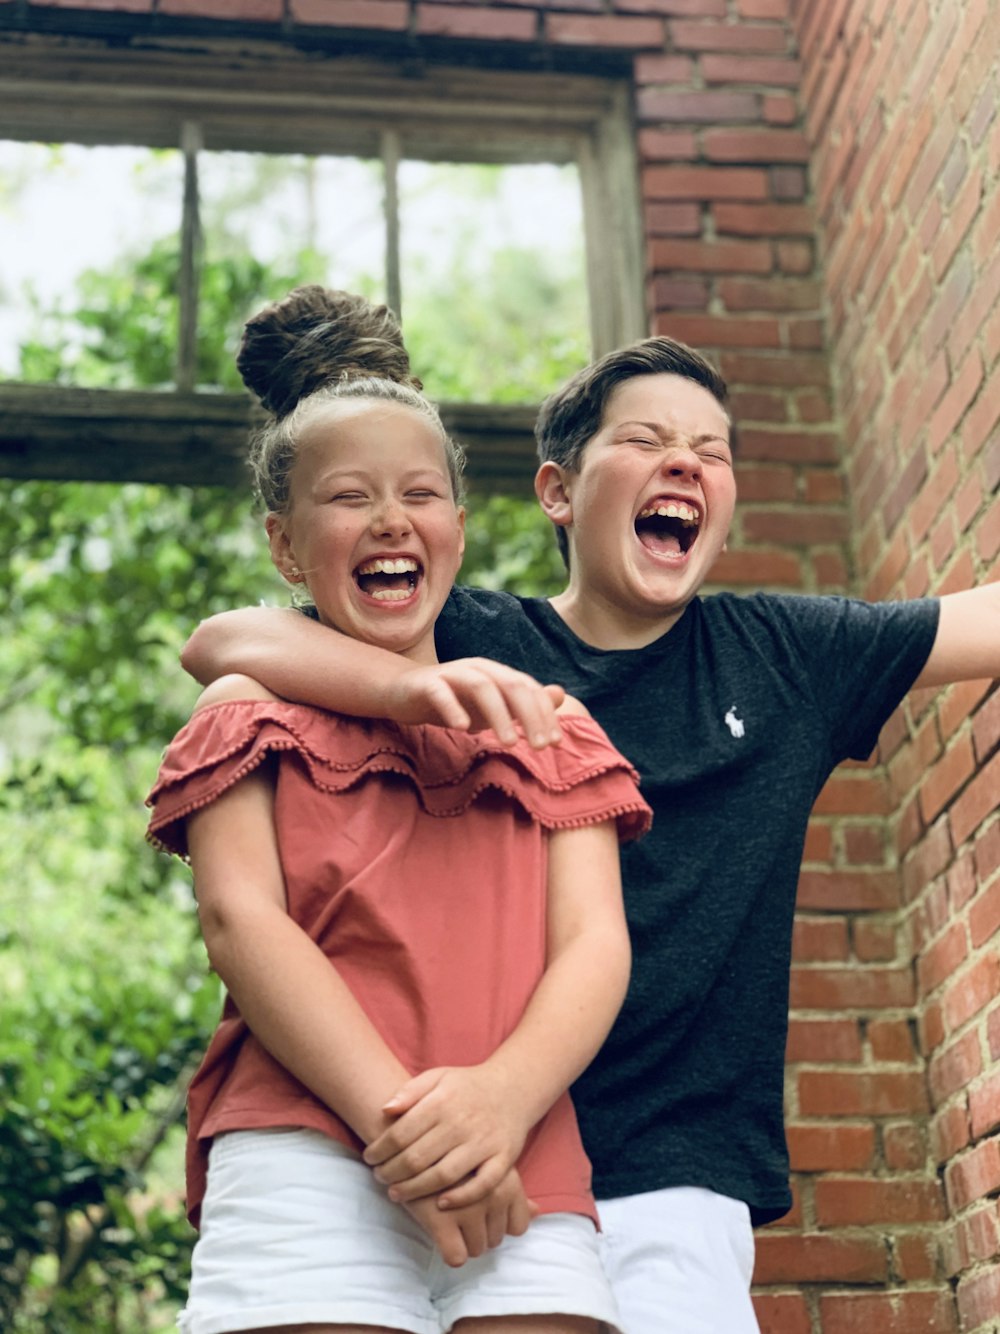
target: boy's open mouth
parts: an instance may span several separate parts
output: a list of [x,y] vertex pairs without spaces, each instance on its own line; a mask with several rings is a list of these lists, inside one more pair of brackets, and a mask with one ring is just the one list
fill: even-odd
[[700,511],[693,506],[681,501],[659,497],[647,503],[636,517],[634,527],[639,540],[647,549],[656,554],[686,554],[697,538],[701,519]]
[[413,595],[422,577],[422,569],[417,561],[409,557],[394,558],[377,558],[363,562],[354,571],[354,578],[361,591],[371,598],[381,601],[402,601]]

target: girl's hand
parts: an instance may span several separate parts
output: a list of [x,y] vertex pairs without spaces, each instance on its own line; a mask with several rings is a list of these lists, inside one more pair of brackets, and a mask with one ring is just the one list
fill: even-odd
[[538,749],[560,742],[562,736],[555,712],[566,694],[559,685],[542,685],[529,675],[487,658],[467,658],[430,666],[414,667],[386,684],[383,715],[403,725],[431,723],[474,732],[492,728],[504,744],[513,744],[518,737],[515,725],[519,723],[531,745]]
[[476,1257],[499,1245],[506,1235],[522,1235],[538,1212],[537,1206],[526,1197],[517,1169],[510,1169],[485,1199],[463,1208],[443,1211],[433,1197],[415,1200],[404,1206],[430,1237],[444,1260],[450,1267],[460,1267],[469,1257]]
[[425,1071],[407,1082],[381,1110],[399,1119],[368,1145],[363,1155],[379,1181],[389,1186],[390,1199],[403,1203],[446,1192],[438,1202],[440,1209],[456,1209],[483,1201],[504,1179],[521,1153],[530,1126],[519,1117],[517,1093],[493,1066],[483,1064],[469,1067],[442,1067]]

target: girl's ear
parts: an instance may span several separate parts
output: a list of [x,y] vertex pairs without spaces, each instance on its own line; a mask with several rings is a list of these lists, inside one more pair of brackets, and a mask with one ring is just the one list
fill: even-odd
[[464,506],[459,506],[457,510],[457,514],[459,533],[459,544],[458,553],[460,566],[465,549],[465,537],[466,511]]
[[287,582],[294,584],[303,582],[304,576],[297,565],[289,536],[288,536],[282,516],[274,512],[269,512],[265,519],[265,527],[268,537],[272,561],[278,571]]
[[565,527],[572,523],[572,505],[567,484],[567,472],[562,466],[551,461],[545,461],[539,468],[535,476],[534,485],[537,498],[545,514],[556,526]]

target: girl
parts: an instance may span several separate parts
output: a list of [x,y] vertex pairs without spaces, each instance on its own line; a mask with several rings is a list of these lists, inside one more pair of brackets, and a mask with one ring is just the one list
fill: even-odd
[[[498,1334],[591,1334],[617,1317],[597,1256],[589,1173],[566,1088],[594,1055],[624,998],[630,956],[621,905],[616,836],[643,832],[649,819],[632,771],[575,701],[562,705],[563,745],[542,751],[449,729],[358,720],[283,701],[246,677],[226,677],[209,687],[167,753],[150,799],[152,841],[191,860],[207,954],[228,988],[223,1018],[189,1093],[188,1209],[201,1228],[182,1328],[188,1334],[254,1330]],[[435,664],[434,623],[461,562],[460,454],[411,375],[396,322],[388,311],[346,294],[304,287],[248,322],[237,363],[273,418],[253,442],[251,459],[275,565],[289,583],[305,586],[320,621],[418,664]],[[385,1152],[386,1132],[401,1115],[409,1122],[405,1156]],[[406,1191],[381,1185],[404,1176]]]

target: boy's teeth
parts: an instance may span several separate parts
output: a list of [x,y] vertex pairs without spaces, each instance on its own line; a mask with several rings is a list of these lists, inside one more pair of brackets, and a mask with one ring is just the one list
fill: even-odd
[[700,520],[697,511],[683,503],[665,502],[659,502],[643,508],[638,517],[643,519],[655,516],[678,518],[689,524],[698,524]]
[[358,568],[358,573],[363,575],[378,574],[392,574],[415,573],[418,568],[417,562],[408,558],[387,559],[379,558],[367,562]]

